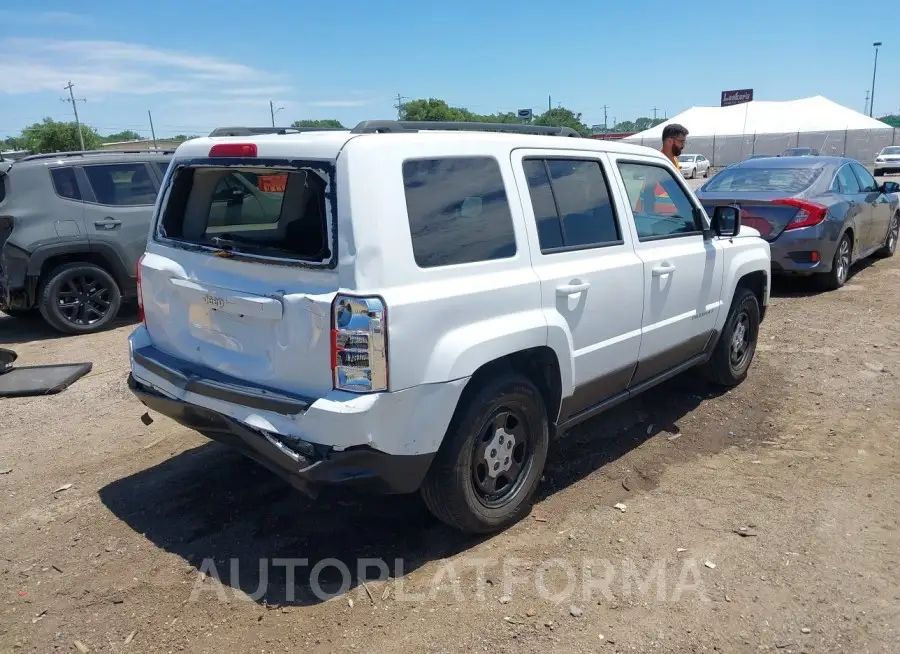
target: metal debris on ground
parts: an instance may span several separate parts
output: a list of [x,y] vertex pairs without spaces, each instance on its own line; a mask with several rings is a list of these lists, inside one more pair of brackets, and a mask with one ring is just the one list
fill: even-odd
[[149,414],[149,412],[145,412],[141,417],[141,421],[142,421],[144,425],[148,426],[153,423],[153,419],[152,418]]
[[626,505],[622,503],[618,503],[614,505],[614,508],[624,513],[626,510]]
[[704,562],[705,567],[712,569],[716,568],[716,564],[708,560]]

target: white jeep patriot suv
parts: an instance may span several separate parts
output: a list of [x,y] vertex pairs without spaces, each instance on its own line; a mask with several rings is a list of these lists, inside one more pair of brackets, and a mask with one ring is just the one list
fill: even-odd
[[142,324],[130,335],[130,388],[146,406],[240,451],[311,494],[324,485],[346,485],[374,493],[420,493],[439,519],[466,532],[489,532],[504,528],[528,513],[554,435],[689,368],[702,367],[717,384],[738,385],[748,372],[769,293],[770,245],[741,223],[739,207],[718,207],[710,218],[667,158],[646,147],[574,137],[572,130],[512,125],[367,121],[350,130],[258,133],[194,139],[179,146],[165,176],[138,274]]

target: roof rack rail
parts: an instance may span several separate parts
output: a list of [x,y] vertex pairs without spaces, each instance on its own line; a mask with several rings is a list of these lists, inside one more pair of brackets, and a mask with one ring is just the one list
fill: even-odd
[[347,131],[343,128],[329,127],[256,127],[236,126],[234,127],[222,127],[214,129],[209,135],[210,137],[229,136],[247,136],[269,134],[278,134],[297,133],[315,131]]
[[19,161],[31,161],[43,159],[51,159],[82,156],[89,155],[107,155],[130,154],[172,154],[176,151],[173,149],[159,149],[148,148],[144,149],[123,150],[107,149],[59,152],[53,153],[42,153],[30,155],[21,158]]
[[361,122],[352,129],[350,133],[395,133],[415,131],[436,130],[485,131],[575,137],[581,137],[580,133],[569,127],[544,126],[521,123],[498,123],[455,121],[407,121],[385,120],[370,120]]

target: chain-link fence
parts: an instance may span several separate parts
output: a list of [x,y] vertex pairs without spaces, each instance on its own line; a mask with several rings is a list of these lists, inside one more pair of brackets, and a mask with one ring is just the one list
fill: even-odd
[[[709,159],[713,167],[723,167],[755,155],[778,155],[788,148],[806,147],[817,149],[822,156],[844,156],[872,165],[877,154],[885,147],[900,144],[900,128],[871,130],[850,130],[823,132],[804,132],[734,135],[720,135],[696,137],[689,135],[685,153],[703,155]],[[642,138],[638,140],[628,139],[629,142],[656,148],[660,147],[659,139]]]

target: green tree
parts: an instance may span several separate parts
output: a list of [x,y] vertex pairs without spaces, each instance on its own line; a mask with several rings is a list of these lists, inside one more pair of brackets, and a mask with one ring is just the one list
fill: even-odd
[[[75,122],[59,122],[47,117],[40,123],[36,123],[24,129],[22,133],[26,148],[33,153],[49,153],[81,150],[78,134]],[[80,127],[85,149],[89,150],[99,148],[102,142],[102,138],[94,129],[82,124]]]
[[879,118],[880,121],[885,123],[895,128],[900,128],[900,115],[892,114]]
[[636,126],[633,121],[623,121],[618,123],[614,126],[613,131],[623,133],[628,133],[637,132]]
[[8,137],[0,141],[0,149],[5,150],[22,150],[26,148],[26,144],[25,139],[21,136],[17,137]]
[[414,100],[402,105],[400,111],[400,119],[408,121],[460,121],[471,122],[479,120],[479,117],[465,108],[451,107],[443,100],[431,98]]
[[343,129],[344,127],[341,122],[335,119],[327,119],[315,120],[308,119],[304,120],[297,120],[292,123],[291,127],[298,128],[336,128]]
[[143,137],[133,130],[126,130],[121,132],[102,137],[102,140],[107,143],[115,142],[130,141],[145,140]]
[[591,132],[590,128],[581,120],[582,113],[576,113],[563,107],[558,107],[549,110],[538,116],[533,120],[533,124],[549,126],[568,127],[573,129],[578,132],[583,136],[588,136]]

